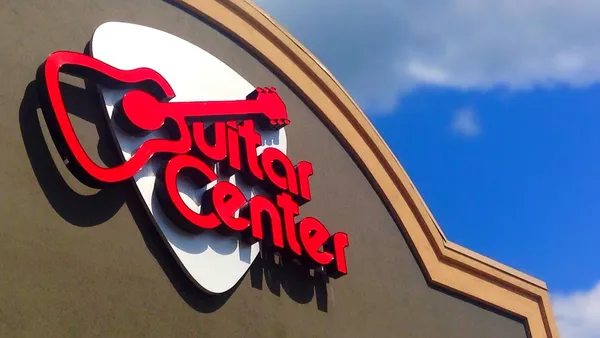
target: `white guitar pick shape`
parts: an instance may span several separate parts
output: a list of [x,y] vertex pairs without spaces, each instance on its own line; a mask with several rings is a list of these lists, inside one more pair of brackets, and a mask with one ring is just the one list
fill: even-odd
[[[93,57],[117,68],[128,70],[143,67],[154,69],[168,81],[177,96],[171,101],[208,101],[244,99],[255,87],[223,62],[202,49],[176,36],[151,28],[128,23],[107,22],[97,28],[91,41],[91,51]],[[137,188],[154,223],[166,244],[188,276],[200,287],[209,293],[216,294],[228,291],[242,278],[259,252],[259,244],[248,245],[240,241],[239,236],[224,236],[209,230],[196,235],[182,231],[163,213],[155,195],[155,175],[161,165],[154,157],[133,179]],[[114,106],[126,92],[99,88],[106,107],[106,111],[124,159],[129,159],[131,155],[145,140],[167,136],[156,132],[142,138],[130,136],[118,128],[111,119]],[[203,189],[184,179],[178,181],[180,194],[188,206],[197,212],[202,208],[199,202]],[[274,131],[260,131],[264,144],[256,149],[259,154],[267,147],[276,147],[285,153],[287,148],[285,129]],[[220,176],[218,180],[229,180],[244,192],[247,198],[265,193],[261,189],[245,184],[238,174],[231,177]],[[217,181],[209,183],[208,189]]]

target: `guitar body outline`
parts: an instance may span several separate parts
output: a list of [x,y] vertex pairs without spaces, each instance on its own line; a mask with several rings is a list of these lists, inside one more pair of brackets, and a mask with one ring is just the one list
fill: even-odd
[[[138,68],[131,70],[119,69],[85,54],[68,51],[57,51],[50,54],[40,66],[36,74],[37,90],[42,111],[52,137],[64,162],[72,173],[83,183],[92,187],[101,187],[105,184],[116,183],[131,178],[144,167],[153,156],[160,153],[181,154],[188,153],[192,148],[191,128],[187,123],[187,119],[203,121],[218,120],[233,121],[241,119],[254,119],[264,128],[277,129],[289,124],[286,107],[274,88],[257,88],[243,100],[192,102],[168,102],[176,96],[173,89],[162,75],[150,68]],[[130,158],[116,166],[107,168],[97,165],[87,154],[80,142],[73,128],[60,91],[59,72],[83,78],[88,78],[99,84],[112,88],[135,88],[128,92],[119,103],[117,113],[117,124],[130,134],[144,134],[161,128],[168,119],[173,121],[177,127],[180,136],[178,140],[160,139],[153,139],[145,141]]]

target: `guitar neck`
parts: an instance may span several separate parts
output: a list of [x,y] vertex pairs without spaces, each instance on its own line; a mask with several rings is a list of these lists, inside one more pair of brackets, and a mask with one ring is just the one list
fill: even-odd
[[259,102],[252,100],[234,100],[232,101],[218,101],[196,102],[172,102],[160,104],[167,114],[173,117],[196,118],[207,117],[219,120],[229,120],[242,119],[252,115],[263,115],[263,111]]

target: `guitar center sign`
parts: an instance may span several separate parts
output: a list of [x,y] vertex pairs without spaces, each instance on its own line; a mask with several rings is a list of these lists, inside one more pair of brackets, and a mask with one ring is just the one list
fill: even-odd
[[[59,51],[50,54],[38,70],[36,82],[42,110],[53,139],[68,168],[82,182],[93,187],[129,180],[133,181],[161,236],[184,270],[196,284],[209,293],[222,293],[232,288],[244,275],[260,250],[259,242],[295,257],[300,261],[335,278],[347,274],[345,249],[349,246],[348,234],[341,232],[331,234],[323,223],[312,217],[299,218],[300,206],[311,200],[310,178],[314,167],[307,161],[293,162],[287,155],[287,141],[285,130],[290,124],[286,107],[275,88],[254,86],[216,57],[184,40],[164,32],[134,24],[110,22],[97,27],[90,44],[90,53]],[[103,167],[90,159],[73,129],[59,87],[60,72],[93,81],[97,86],[122,162],[115,167]]]

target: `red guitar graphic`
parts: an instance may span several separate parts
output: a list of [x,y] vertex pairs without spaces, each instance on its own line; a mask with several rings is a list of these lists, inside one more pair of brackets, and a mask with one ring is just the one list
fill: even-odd
[[[118,69],[87,55],[68,51],[53,52],[38,69],[36,81],[40,103],[52,137],[68,167],[82,182],[92,186],[97,186],[101,183],[114,183],[131,178],[157,153],[185,154],[191,150],[192,138],[186,120],[227,120],[254,119],[260,126],[272,128],[279,128],[290,123],[285,105],[273,88],[258,88],[247,96],[246,100],[194,102],[168,102],[176,96],[173,89],[160,74],[150,68],[140,68],[132,70],[124,70]],[[175,123],[180,135],[178,140],[154,139],[144,142],[129,160],[115,167],[105,168],[97,165],[86,153],[76,135],[66,110],[59,86],[59,75],[60,71],[74,76],[91,79],[109,88],[135,88],[126,94],[118,106],[116,120],[125,131],[136,134],[147,133],[161,128],[169,118]]]

